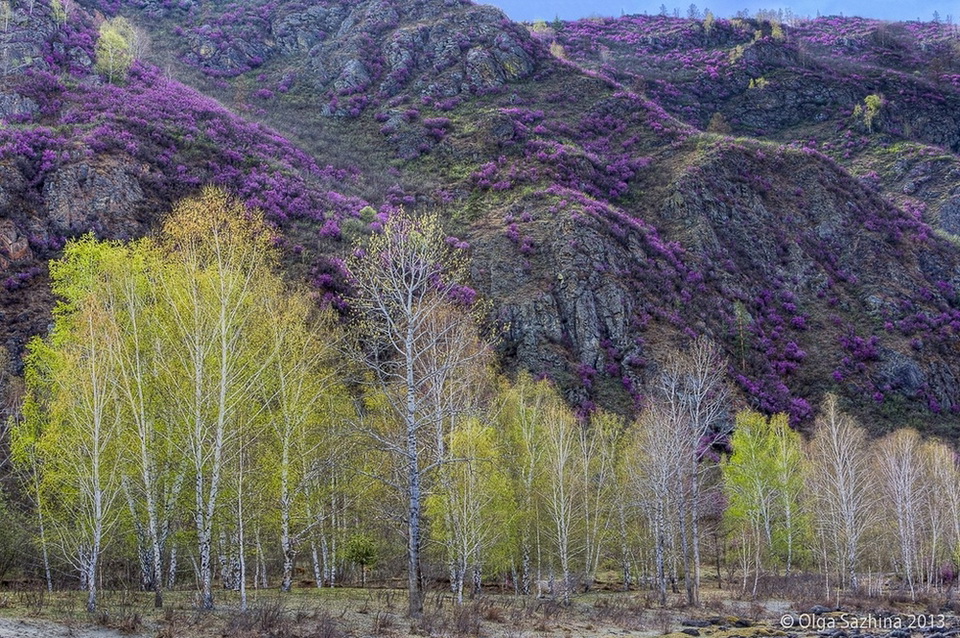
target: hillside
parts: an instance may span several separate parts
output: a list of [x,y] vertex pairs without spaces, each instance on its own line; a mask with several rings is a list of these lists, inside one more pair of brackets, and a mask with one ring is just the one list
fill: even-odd
[[[768,412],[789,411],[798,426],[807,423],[823,392],[836,391],[877,432],[908,423],[954,436],[960,423],[960,246],[960,192],[956,192],[960,140],[957,35],[945,25],[894,25],[835,19],[791,25],[717,20],[708,30],[701,21],[632,17],[526,28],[508,21],[498,10],[455,0],[331,2],[88,2],[60,23],[47,2],[17,5],[5,37],[0,217],[3,337],[11,354],[45,326],[51,303],[42,264],[70,237],[88,230],[119,239],[147,233],[168,203],[206,182],[222,183],[268,212],[293,275],[311,282],[320,300],[342,307],[347,286],[338,257],[396,207],[443,210],[452,239],[471,252],[474,288],[493,301],[493,318],[505,328],[499,351],[506,370],[526,369],[559,381],[568,399],[585,411],[599,405],[629,412],[642,403],[659,358],[701,333],[722,344],[742,400]],[[150,51],[120,87],[105,83],[92,72],[95,12],[121,13],[150,34]]]

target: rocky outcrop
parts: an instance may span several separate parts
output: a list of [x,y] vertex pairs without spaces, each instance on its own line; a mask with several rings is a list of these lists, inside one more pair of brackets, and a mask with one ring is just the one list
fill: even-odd
[[0,118],[8,120],[7,121],[28,118],[34,115],[38,112],[39,108],[37,104],[34,100],[22,96],[16,93],[0,93]]
[[24,236],[12,220],[0,219],[0,272],[7,272],[12,263],[30,260],[33,256],[26,236]]
[[[188,131],[176,124],[153,131],[147,117],[125,117],[136,136],[96,152],[67,154],[54,169],[36,170],[9,192],[10,223],[0,229],[0,252],[20,277],[0,303],[17,336],[44,327],[24,295],[43,286],[13,255],[42,260],[62,236],[91,230],[107,237],[132,237],[146,232],[159,210],[203,180],[230,180],[250,201],[271,207],[281,244],[297,255],[292,272],[308,275],[321,297],[339,303],[347,285],[336,261],[369,223],[344,196],[316,197],[299,185],[357,174],[356,185],[377,209],[439,205],[450,214],[452,231],[471,243],[473,284],[493,303],[493,318],[504,328],[500,345],[504,366],[554,378],[572,402],[586,410],[601,405],[628,413],[642,405],[659,360],[697,335],[706,335],[722,346],[742,401],[766,412],[786,411],[804,425],[825,391],[840,392],[867,423],[883,428],[905,415],[946,425],[957,422],[960,370],[960,250],[926,223],[955,228],[956,162],[948,149],[897,143],[894,131],[910,116],[917,138],[950,145],[951,116],[933,124],[940,101],[912,110],[898,90],[918,91],[924,80],[851,60],[859,81],[839,73],[847,68],[775,34],[771,25],[717,23],[713,30],[662,17],[675,32],[628,33],[620,40],[592,36],[606,21],[583,23],[585,56],[567,39],[567,63],[548,56],[547,43],[493,9],[454,0],[363,0],[359,2],[187,3],[163,10],[164,49],[217,79],[191,74],[196,85],[285,127],[324,163],[357,162],[351,171],[275,163],[300,151],[279,145],[252,163],[250,154],[276,135],[232,122],[206,121],[214,106],[202,104]],[[777,138],[775,144],[700,133],[717,112],[735,133]],[[852,109],[871,91],[883,91],[885,101],[869,124]],[[125,6],[135,19],[162,7],[162,3]],[[825,138],[793,142],[792,127]],[[660,56],[655,64],[636,53],[645,47]],[[575,67],[596,60],[593,74]],[[343,120],[318,123],[317,113]],[[644,87],[656,101],[629,90]]]
[[[62,66],[83,69],[92,66],[94,40],[91,36],[92,21],[90,16],[82,12],[67,16],[63,9],[55,10],[49,1],[42,0],[31,0],[27,2],[11,2],[0,19],[0,76],[17,75],[29,69],[53,70]],[[0,111],[13,108],[23,113],[32,109],[31,104],[16,95],[0,97]]]
[[86,163],[80,163],[63,167],[50,175],[44,184],[43,194],[46,205],[46,217],[53,233],[63,235],[75,235],[85,232],[93,232],[98,235],[120,238],[133,238],[143,233],[147,227],[136,219],[135,215],[139,205],[144,199],[144,193],[138,181],[123,166],[94,167]]
[[960,195],[948,199],[942,204],[939,210],[939,225],[945,230],[955,235],[960,236]]
[[215,77],[234,76],[257,68],[270,59],[290,69],[293,76],[323,98],[322,113],[335,116],[356,115],[369,102],[348,99],[354,95],[375,96],[375,100],[394,97],[405,92],[443,97],[489,91],[532,76],[546,53],[542,46],[532,40],[523,28],[508,21],[502,12],[490,6],[477,6],[458,0],[368,0],[356,3],[324,3],[306,8],[293,4],[280,4],[268,18],[251,8],[241,16],[205,11],[203,23],[179,30],[183,35],[180,54],[186,62]]

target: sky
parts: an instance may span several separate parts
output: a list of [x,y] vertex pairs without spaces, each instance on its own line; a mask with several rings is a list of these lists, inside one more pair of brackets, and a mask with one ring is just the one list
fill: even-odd
[[657,14],[661,4],[665,4],[672,14],[674,8],[679,8],[681,16],[686,17],[691,1],[695,3],[701,11],[708,8],[718,17],[731,17],[744,8],[752,15],[757,9],[791,9],[795,15],[817,17],[818,11],[822,15],[850,15],[893,20],[931,20],[936,10],[944,21],[951,14],[955,22],[960,21],[960,0],[947,0],[940,2],[924,0],[795,0],[788,2],[773,0],[766,2],[753,0],[476,0],[474,1],[499,6],[515,21],[529,21],[539,19],[551,20],[558,16],[562,19],[569,20],[593,16],[618,16],[622,13],[633,14]]

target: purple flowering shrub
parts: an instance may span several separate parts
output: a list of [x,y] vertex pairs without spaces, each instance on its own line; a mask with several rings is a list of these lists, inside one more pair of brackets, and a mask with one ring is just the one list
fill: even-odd
[[[139,161],[154,165],[158,170],[149,176],[156,188],[167,191],[209,183],[225,186],[244,198],[252,206],[262,208],[269,219],[279,224],[288,219],[336,220],[355,215],[367,203],[329,189],[333,184],[356,177],[355,170],[319,167],[308,155],[268,128],[241,119],[210,98],[206,98],[165,77],[155,68],[135,63],[126,86],[79,84],[60,86],[58,103],[46,110],[52,126],[18,126],[0,130],[0,157],[10,157],[22,165],[21,171],[35,183],[62,164],[77,157],[90,158],[103,153],[123,153]],[[24,78],[29,94],[34,76]]]

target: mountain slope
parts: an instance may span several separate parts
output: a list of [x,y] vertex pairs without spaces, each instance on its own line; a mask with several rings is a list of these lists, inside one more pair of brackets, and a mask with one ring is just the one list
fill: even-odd
[[206,183],[222,184],[265,212],[278,229],[304,225],[321,229],[328,220],[357,215],[366,202],[331,190],[333,185],[354,179],[350,171],[320,166],[270,129],[240,119],[213,100],[164,77],[154,68],[136,64],[122,87],[101,81],[90,71],[96,34],[91,17],[78,11],[62,24],[49,6],[36,2],[30,10],[20,6],[6,35],[4,58],[10,62],[0,98],[6,125],[0,132],[0,246],[2,343],[12,355],[20,352],[27,337],[44,331],[52,304],[45,275],[45,260],[56,255],[67,239],[91,231],[102,237],[127,238],[141,236],[153,228],[159,215],[173,202]]
[[[298,4],[134,3],[99,8],[120,11],[153,33],[153,59],[198,89],[283,132],[310,156],[299,155],[267,130],[208,107],[237,128],[197,127],[178,138],[176,169],[150,168],[166,178],[152,202],[184,192],[199,180],[225,183],[269,210],[291,254],[292,273],[308,279],[326,299],[338,304],[346,285],[336,259],[357,235],[376,227],[379,218],[362,207],[367,200],[383,215],[400,205],[419,209],[442,207],[453,234],[466,238],[473,261],[473,285],[494,302],[494,316],[505,328],[500,354],[507,369],[523,368],[558,380],[569,399],[586,411],[599,404],[629,412],[642,404],[659,357],[700,333],[719,341],[730,360],[730,374],[745,400],[766,411],[790,411],[796,424],[806,423],[823,391],[839,391],[876,431],[908,423],[953,435],[960,411],[960,251],[915,204],[920,199],[892,199],[818,145],[784,143],[787,139],[754,140],[701,131],[706,124],[653,90],[644,98],[628,74],[610,78],[598,64],[593,72],[549,54],[550,39],[507,21],[497,10],[446,0]],[[112,89],[92,80],[80,82],[96,95],[177,86],[153,70],[136,69],[127,87]],[[247,177],[249,163],[282,161],[283,186]],[[151,165],[149,157],[116,148],[92,151],[98,162],[113,158],[119,166]],[[65,91],[67,107],[17,125],[35,131],[47,118],[59,122],[84,98]],[[146,231],[158,203],[136,228],[111,222],[100,231],[116,237]],[[29,214],[44,221],[52,215],[46,196]],[[561,28],[558,38],[573,59],[576,48]],[[228,149],[242,154],[235,161],[209,160]],[[292,183],[304,195],[275,200]],[[278,146],[250,157],[262,138]],[[160,129],[178,126],[172,111]],[[112,127],[102,139],[125,138]],[[722,41],[737,47],[735,30]],[[663,74],[682,73],[664,64]]]

